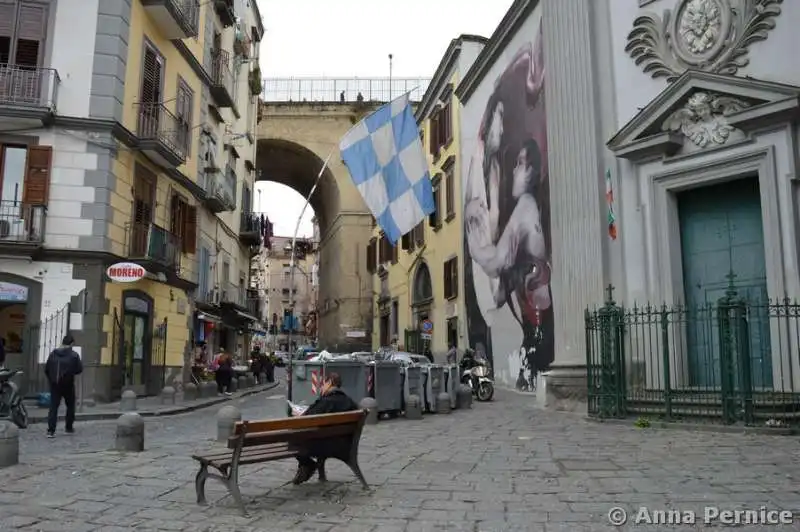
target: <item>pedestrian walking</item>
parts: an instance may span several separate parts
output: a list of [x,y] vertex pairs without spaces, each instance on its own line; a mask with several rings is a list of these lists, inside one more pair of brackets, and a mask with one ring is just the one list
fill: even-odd
[[45,374],[50,385],[50,403],[48,417],[47,437],[52,439],[55,435],[58,417],[58,409],[63,398],[66,409],[65,425],[66,433],[70,434],[74,433],[74,427],[76,404],[75,377],[83,372],[83,366],[80,356],[73,350],[74,338],[68,334],[63,338],[61,346],[50,353],[45,365]]
[[230,355],[221,349],[216,362],[215,379],[217,383],[219,394],[232,395],[230,391],[231,383],[234,376],[233,361]]
[[455,345],[451,345],[449,350],[446,355],[448,364],[456,364],[457,360],[457,349]]

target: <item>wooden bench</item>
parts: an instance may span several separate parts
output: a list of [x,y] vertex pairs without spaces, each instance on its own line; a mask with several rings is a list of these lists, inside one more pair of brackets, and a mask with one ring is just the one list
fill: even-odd
[[[369,488],[357,462],[359,442],[367,414],[366,409],[343,413],[302,416],[283,419],[260,421],[244,421],[236,423],[234,435],[228,439],[228,451],[216,451],[201,455],[193,455],[192,458],[201,464],[195,480],[198,504],[206,504],[205,483],[208,478],[217,479],[225,485],[244,515],[248,515],[238,485],[238,470],[241,465],[262,463],[296,457],[304,443],[336,437],[347,439],[350,444],[346,455],[317,457],[319,481],[326,482],[325,460],[329,458],[339,459],[348,465],[365,489]],[[216,469],[220,474],[209,471],[209,467]]]

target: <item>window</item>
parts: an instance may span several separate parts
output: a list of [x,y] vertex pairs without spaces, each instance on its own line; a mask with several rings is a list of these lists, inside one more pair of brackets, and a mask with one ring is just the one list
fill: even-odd
[[[32,67],[40,66],[44,55],[44,46],[47,33],[48,17],[47,6],[37,3],[22,0],[13,2],[0,1],[0,64],[5,64]],[[38,84],[40,81],[35,71],[26,75],[19,85],[13,84],[16,89],[20,90],[21,95],[27,95],[32,88],[31,84]]]
[[437,107],[433,112],[430,119],[429,144],[429,149],[434,158],[438,157],[441,148],[449,145],[452,139],[452,108],[449,102],[442,107]]
[[414,250],[413,231],[412,231],[402,236],[401,241],[401,248],[406,251],[410,253]]
[[453,257],[444,263],[444,295],[446,299],[452,299],[458,296],[458,264],[457,257]]
[[187,157],[191,154],[192,134],[192,114],[194,103],[194,93],[182,78],[179,77],[176,95],[176,115],[178,124],[177,139],[179,144],[184,150]]
[[4,145],[0,144],[0,199],[3,203],[4,213],[8,214],[6,208],[15,207],[24,203],[30,205],[47,205],[49,196],[49,189],[52,158],[52,146],[42,146]]
[[451,346],[458,348],[458,317],[454,317],[447,319],[446,324],[447,335],[447,339],[448,347]]
[[366,264],[367,270],[370,274],[374,274],[377,269],[376,254],[377,256],[377,240],[374,236],[370,241],[366,249]]
[[140,98],[140,103],[161,103],[163,100],[163,78],[165,69],[164,60],[160,54],[150,43],[146,43],[143,58]]
[[396,262],[394,255],[395,255],[395,246],[392,245],[385,233],[381,233],[380,239],[378,245],[378,263],[383,264],[392,261],[393,263]]
[[441,176],[438,175],[433,178],[432,183],[434,203],[434,211],[429,216],[429,225],[436,231],[441,225]]
[[446,198],[445,202],[446,210],[446,221],[451,221],[455,216],[455,200],[456,196],[455,191],[454,162],[447,167],[445,171],[445,184]]
[[422,246],[425,242],[424,221],[418,224],[413,230],[414,241],[417,246]]
[[171,224],[170,231],[181,239],[181,249],[184,254],[193,254],[196,252],[197,222],[197,211],[196,207],[189,205],[187,201],[180,196],[176,194],[172,196],[171,205],[171,214],[170,218]]

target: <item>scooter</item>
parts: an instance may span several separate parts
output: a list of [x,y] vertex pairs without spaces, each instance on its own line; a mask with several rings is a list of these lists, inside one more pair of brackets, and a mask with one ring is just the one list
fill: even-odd
[[12,380],[16,375],[20,375],[24,372],[17,370],[12,370],[0,367],[0,419],[9,419],[21,429],[27,428],[28,424],[28,414],[23,402],[17,386]]
[[461,379],[462,384],[470,386],[473,394],[478,401],[487,402],[493,398],[494,390],[493,382],[489,377],[490,372],[487,364],[480,360],[476,360],[476,364],[471,368],[463,371]]

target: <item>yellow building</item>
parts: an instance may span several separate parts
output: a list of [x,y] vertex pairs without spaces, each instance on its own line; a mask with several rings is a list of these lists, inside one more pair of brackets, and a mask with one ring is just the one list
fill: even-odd
[[[194,299],[197,288],[207,276],[210,265],[201,262],[198,243],[200,219],[214,201],[204,186],[209,166],[205,151],[201,149],[200,132],[208,127],[209,115],[225,106],[225,102],[211,101],[207,95],[226,91],[232,96],[242,86],[232,79],[237,18],[233,1],[175,3],[171,0],[134,0],[131,4],[119,129],[132,137],[131,147],[117,150],[111,166],[116,177],[110,201],[113,212],[107,231],[111,254],[145,267],[148,276],[136,282],[117,282],[110,278],[104,287],[107,310],[102,327],[108,339],[101,355],[101,364],[114,367],[109,382],[95,384],[97,395],[113,397],[128,387],[141,394],[156,394],[166,385],[183,381],[194,338]],[[238,259],[253,242],[240,238],[239,219],[230,215],[221,222],[225,227],[219,232],[232,234],[235,238],[217,239],[218,251]],[[230,302],[246,311],[245,280],[237,283],[240,269],[247,271],[246,261],[234,261],[235,271],[226,271],[224,291],[234,286],[239,293],[229,295]],[[248,98],[231,123],[251,124],[251,130],[241,132],[253,141],[255,107]],[[233,187],[252,189],[252,172],[241,171],[243,186],[234,180]],[[256,47],[263,30],[259,19],[254,30]],[[255,245],[259,245],[261,232],[256,231]],[[244,92],[249,95],[246,71]],[[248,35],[248,54],[253,53]]]
[[[436,211],[393,247],[377,226],[368,248],[367,265],[372,275],[375,304],[372,343],[374,349],[388,346],[396,341],[401,349],[421,353],[428,349],[439,357],[443,356],[451,345],[462,347],[466,323],[459,323],[463,283],[460,277],[462,269],[461,176],[459,103],[454,94],[454,88],[467,72],[485,43],[485,38],[463,34],[451,42],[416,112],[433,182]],[[433,324],[432,332],[422,332],[422,323],[428,319]]]

